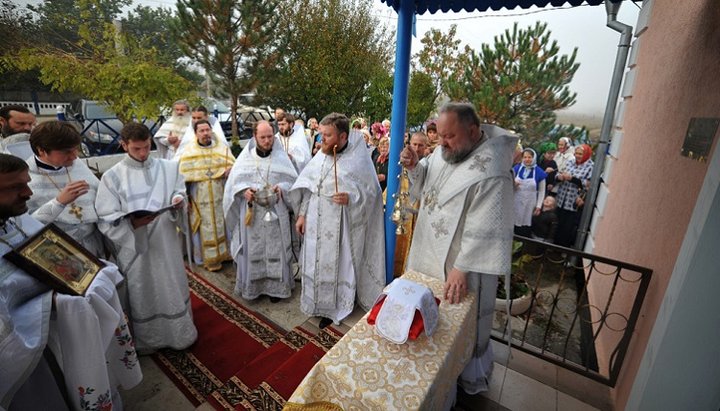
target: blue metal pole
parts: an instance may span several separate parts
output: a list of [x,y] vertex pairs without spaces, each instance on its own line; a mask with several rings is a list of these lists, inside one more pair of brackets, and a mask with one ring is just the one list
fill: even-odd
[[386,269],[386,278],[387,284],[393,280],[394,259],[396,238],[395,231],[395,224],[390,220],[395,201],[393,196],[397,193],[399,185],[399,177],[401,170],[399,163],[400,152],[402,151],[406,122],[411,46],[412,21],[415,9],[415,0],[401,0],[398,12],[397,38],[391,123],[391,137],[388,174],[387,179],[387,189],[385,217]]

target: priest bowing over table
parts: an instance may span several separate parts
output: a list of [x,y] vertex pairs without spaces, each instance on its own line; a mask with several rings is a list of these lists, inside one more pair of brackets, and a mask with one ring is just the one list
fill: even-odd
[[179,168],[188,186],[189,202],[190,228],[193,235],[193,255],[195,263],[202,264],[208,271],[216,271],[222,269],[222,262],[230,260],[223,209],[223,197],[225,182],[235,160],[228,146],[219,141],[214,135],[210,123],[206,120],[199,120],[192,125],[195,132],[195,141],[188,145],[181,153],[179,159]]
[[31,133],[30,144],[35,155],[27,159],[31,181],[29,185],[34,192],[27,205],[33,217],[45,224],[52,222],[96,256],[102,258],[106,257],[103,237],[97,227],[98,216],[94,206],[99,180],[82,160],[77,159],[78,148],[81,142],[81,135],[70,123],[54,120],[39,124]]
[[[276,302],[280,299],[290,297],[294,283],[291,268],[292,257],[291,238],[291,224],[287,194],[297,177],[294,165],[284,151],[280,141],[273,134],[273,128],[268,121],[261,121],[255,124],[254,137],[238,158],[229,176],[224,195],[224,207],[226,222],[231,230],[231,253],[237,264],[237,276],[235,293],[245,299],[251,300],[263,295],[269,296],[271,302]],[[266,196],[273,192],[272,202],[260,203],[256,196]]]
[[295,203],[300,204],[296,226],[304,240],[299,261],[302,279],[301,309],[305,314],[322,317],[320,321],[321,328],[333,322],[338,324],[353,311],[356,297],[362,309],[369,311],[385,284],[385,253],[382,196],[374,168],[361,133],[357,132],[350,134],[348,118],[342,114],[331,113],[321,121],[322,147],[300,174],[291,191]]
[[437,128],[441,143],[426,160],[419,162],[416,152],[406,147],[401,154],[401,162],[410,171],[411,197],[421,201],[406,268],[445,280],[444,297],[450,304],[460,303],[469,292],[479,296],[477,319],[477,335],[466,335],[475,340],[475,352],[459,378],[459,385],[470,394],[486,391],[493,366],[493,357],[489,338],[492,325],[497,280],[497,276],[509,274],[510,270],[513,228],[513,187],[511,175],[512,155],[518,139],[499,127],[482,124],[472,105],[461,103],[449,103],[441,108]]

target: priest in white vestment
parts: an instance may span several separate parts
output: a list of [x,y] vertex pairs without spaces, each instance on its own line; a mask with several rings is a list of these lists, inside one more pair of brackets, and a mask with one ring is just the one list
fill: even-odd
[[[294,284],[291,266],[293,259],[291,244],[291,224],[287,194],[297,177],[294,166],[283,150],[279,141],[273,134],[272,126],[267,120],[256,123],[254,137],[239,156],[228,178],[223,199],[226,222],[231,229],[231,253],[237,265],[235,293],[245,299],[251,300],[263,295],[268,295],[273,303],[280,299],[290,297]],[[277,203],[267,208],[258,204],[254,197],[258,191],[268,188],[276,192],[279,198]],[[272,212],[278,217],[271,220],[266,217]]]
[[103,238],[97,227],[98,218],[95,208],[95,200],[99,180],[83,161],[77,159],[78,148],[82,138],[78,131],[69,123],[55,120],[40,123],[31,133],[30,142],[34,155],[27,159],[31,180],[29,184],[33,194],[28,204],[31,215],[44,224],[53,223],[99,258],[106,256]]
[[189,128],[191,120],[190,113],[190,107],[188,102],[184,100],[177,100],[173,105],[173,111],[171,117],[163,123],[153,137],[159,157],[165,159],[172,159],[175,155],[177,149],[187,129]]
[[385,251],[382,196],[373,165],[360,132],[349,133],[349,119],[341,114],[333,113],[326,116],[321,122],[322,148],[308,164],[298,178],[291,191],[294,200],[299,206],[297,228],[304,240],[299,259],[302,281],[301,311],[309,315],[322,317],[320,326],[329,325],[330,321],[337,324],[352,312],[356,298],[362,309],[369,310],[385,285]]
[[213,136],[212,130],[207,120],[199,120],[192,125],[195,132],[194,141],[183,150],[179,158],[179,169],[186,182],[189,196],[189,205],[190,227],[193,239],[193,257],[196,264],[202,264],[208,271],[219,271],[222,267],[222,263],[231,259],[227,239],[226,228],[223,210],[223,195],[225,187],[225,182],[235,160],[229,148],[216,140]]
[[283,149],[287,154],[295,166],[298,173],[301,173],[312,157],[305,135],[303,127],[295,124],[294,117],[288,113],[282,112],[277,117],[278,131],[276,135],[280,141]]
[[445,299],[452,304],[460,302],[468,292],[475,293],[479,299],[477,336],[467,336],[476,339],[476,347],[473,355],[459,379],[460,386],[470,394],[487,391],[494,358],[489,342],[498,276],[510,274],[513,227],[513,186],[511,170],[513,152],[518,139],[497,126],[481,125],[473,106],[461,103],[448,103],[441,109],[437,127],[442,141],[426,161],[418,162],[415,152],[406,148],[401,155],[401,162],[410,170],[411,196],[421,201],[406,268],[445,280]]
[[[187,276],[185,272],[181,242],[176,229],[182,222],[182,215],[185,196],[185,184],[176,162],[149,157],[151,133],[143,124],[129,123],[121,131],[121,144],[128,154],[123,160],[104,173],[100,181],[96,203],[100,229],[113,244],[116,249],[119,269],[126,276],[129,302],[128,314],[132,323],[138,351],[145,353],[167,347],[179,350],[189,347],[197,338],[197,330],[193,324]],[[151,212],[168,209],[172,210],[156,214]],[[133,212],[141,212],[145,215],[128,215]]]
[[[49,410],[122,409],[122,403],[118,388],[129,389],[141,382],[142,374],[127,323],[116,292],[116,285],[123,280],[116,267],[110,263],[100,270],[83,296],[72,296],[56,292],[4,258],[0,258],[0,410]],[[0,153],[0,191],[4,193],[0,200],[0,255],[4,255],[41,229],[42,224],[27,214],[27,203],[32,193],[28,185],[30,179],[27,165],[22,159]]]

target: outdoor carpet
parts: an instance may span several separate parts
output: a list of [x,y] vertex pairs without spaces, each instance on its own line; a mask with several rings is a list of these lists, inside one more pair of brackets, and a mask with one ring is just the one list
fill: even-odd
[[187,269],[194,322],[198,331],[198,339],[190,348],[180,351],[165,349],[157,352],[153,357],[163,371],[168,375],[190,400],[196,406],[204,402],[207,396],[220,387],[238,371],[279,340],[284,333],[282,329],[256,313],[244,307],[195,273]]
[[330,326],[315,336],[298,326],[288,333],[260,315],[246,308],[195,273],[187,268],[194,322],[198,330],[198,339],[189,349],[178,351],[167,349],[159,351],[152,357],[160,367],[196,407],[207,400],[217,409],[258,410],[279,410],[312,367],[343,335]]

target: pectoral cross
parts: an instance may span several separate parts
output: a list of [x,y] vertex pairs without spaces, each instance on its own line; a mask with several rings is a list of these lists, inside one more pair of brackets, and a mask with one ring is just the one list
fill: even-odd
[[437,195],[436,190],[433,188],[425,194],[424,203],[425,206],[428,210],[428,214],[431,214],[434,210],[437,205]]
[[74,216],[80,220],[82,220],[82,207],[78,206],[75,202],[71,202],[70,209],[69,213],[74,215]]
[[431,223],[431,227],[432,227],[434,231],[434,235],[436,239],[440,238],[442,236],[448,235],[448,231],[446,227],[445,226],[445,222],[446,224],[444,217],[439,220]]
[[481,159],[479,155],[475,155],[472,160],[473,162],[468,169],[473,170],[477,168],[479,168],[482,172],[486,171],[486,167],[487,165],[491,160],[491,158],[487,157],[482,158]]

